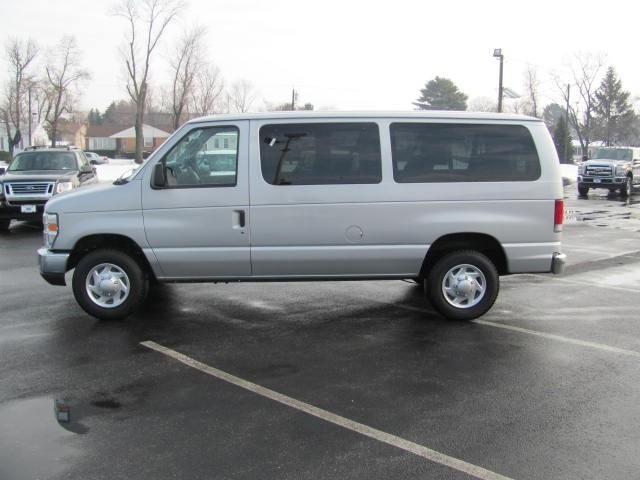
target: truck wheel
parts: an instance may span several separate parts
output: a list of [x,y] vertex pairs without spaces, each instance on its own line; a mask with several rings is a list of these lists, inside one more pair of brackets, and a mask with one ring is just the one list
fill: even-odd
[[9,219],[4,219],[0,220],[0,233],[8,232],[11,220]]
[[464,250],[450,253],[441,258],[433,267],[428,274],[425,289],[425,293],[436,310],[448,319],[459,320],[469,320],[479,317],[488,311],[496,300],[499,288],[499,277],[495,265],[482,253],[471,250]]
[[148,279],[140,265],[130,255],[118,250],[101,249],[90,252],[79,261],[74,271],[72,284],[74,296],[82,308],[89,314],[101,320],[112,320],[124,318],[132,313],[141,305],[145,298],[148,290]]
[[632,182],[633,182],[632,177],[627,177],[627,179],[623,187],[621,187],[620,192],[623,197],[626,197],[632,194],[633,185]]
[[589,187],[581,185],[578,185],[578,194],[583,197],[588,196],[589,188]]

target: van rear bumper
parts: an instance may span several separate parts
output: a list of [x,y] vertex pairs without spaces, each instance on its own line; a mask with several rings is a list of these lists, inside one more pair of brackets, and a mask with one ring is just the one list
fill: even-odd
[[528,243],[521,243],[503,244],[503,249],[506,257],[509,273],[513,274],[524,273],[548,273],[554,271],[554,264],[558,264],[558,270],[564,257],[562,257],[558,260],[554,260],[555,255],[561,255],[561,244],[558,240],[554,242]]
[[559,274],[563,272],[565,268],[566,264],[567,257],[565,253],[555,252],[552,257],[551,272],[555,274]]

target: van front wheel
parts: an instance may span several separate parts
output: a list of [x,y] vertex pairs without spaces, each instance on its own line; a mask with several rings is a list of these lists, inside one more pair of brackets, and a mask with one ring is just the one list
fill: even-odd
[[469,320],[477,318],[487,312],[496,300],[499,288],[499,276],[495,266],[488,257],[479,252],[471,250],[466,250],[449,253],[442,258],[430,269],[425,287],[426,294],[435,309],[446,318],[457,320]]
[[148,280],[141,266],[130,256],[120,250],[101,249],[89,253],[79,261],[74,271],[72,284],[74,296],[81,307],[89,314],[101,320],[112,320],[124,318],[134,312],[142,303],[146,296],[148,288]]

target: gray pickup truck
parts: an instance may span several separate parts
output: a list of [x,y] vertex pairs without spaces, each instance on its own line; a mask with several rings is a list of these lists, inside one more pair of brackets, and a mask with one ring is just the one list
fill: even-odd
[[28,220],[41,221],[45,203],[56,194],[71,190],[85,184],[96,183],[97,179],[94,168],[87,159],[82,151],[68,148],[52,148],[34,147],[17,154],[4,173],[0,178],[0,231],[8,230],[11,220]]
[[640,148],[624,147],[609,147],[593,149],[591,158],[580,165],[578,171],[578,191],[580,196],[587,196],[590,189],[607,189],[611,192],[619,190],[622,195],[626,197],[633,193],[633,189],[640,186]]

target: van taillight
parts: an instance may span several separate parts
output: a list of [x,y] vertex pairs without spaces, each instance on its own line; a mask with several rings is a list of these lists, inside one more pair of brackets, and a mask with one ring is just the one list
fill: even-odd
[[564,212],[564,204],[563,200],[559,199],[560,200],[555,200],[554,215],[554,232],[561,232],[563,228]]

